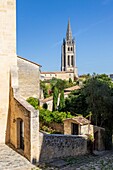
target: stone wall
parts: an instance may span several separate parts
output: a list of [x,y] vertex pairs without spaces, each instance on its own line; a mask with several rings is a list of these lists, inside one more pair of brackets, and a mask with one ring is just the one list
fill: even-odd
[[9,83],[10,71],[10,67],[17,64],[16,51],[16,0],[0,0],[0,143],[5,143],[6,125],[8,112],[9,100]]
[[[53,122],[49,124],[48,123],[48,127],[53,129],[57,132],[62,133],[60,134],[64,134],[64,127],[63,123],[59,123]],[[41,121],[40,124],[40,129],[43,127],[41,126],[45,126],[44,125]]]
[[96,144],[96,150],[105,150],[104,140],[105,130],[104,128],[92,125],[85,125],[81,126],[81,133],[82,135],[91,134],[94,138],[94,147]]
[[53,78],[55,78],[69,81],[69,78],[73,79],[71,80],[74,81],[74,72],[68,72],[62,71],[60,72],[41,72],[41,78],[42,82],[44,80],[49,80]]
[[26,99],[26,98],[33,97],[39,98],[40,96],[40,81],[39,83],[40,79],[40,67],[39,65],[29,61],[29,60],[24,59],[20,57],[17,58],[18,71],[19,85],[19,89],[20,95]]
[[[71,135],[72,133],[72,123],[76,123],[75,122],[74,120],[66,119],[68,120],[64,121],[64,134],[67,135]],[[81,135],[81,127],[78,123],[78,134]],[[84,135],[84,134],[83,133],[83,135]]]
[[[18,82],[18,73],[16,68],[14,66],[11,70],[10,92],[9,105],[9,109],[7,122],[6,139],[6,143],[12,145],[15,150],[19,152],[26,157],[29,161],[34,162],[38,162],[39,160],[39,111],[34,109],[30,104],[26,102],[26,100],[19,95]],[[24,148],[21,148],[21,144],[23,143],[20,143],[21,139],[20,125],[20,121],[22,121],[23,125],[23,137],[24,141],[23,142]]]
[[87,143],[86,136],[64,135],[49,135],[40,133],[40,158],[39,160],[43,162],[44,161],[50,161],[52,159],[63,157],[74,156],[79,155],[83,155],[87,153]]

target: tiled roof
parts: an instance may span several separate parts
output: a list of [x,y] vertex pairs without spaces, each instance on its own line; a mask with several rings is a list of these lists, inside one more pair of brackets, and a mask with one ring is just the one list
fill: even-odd
[[40,100],[42,103],[45,103],[49,101],[53,100],[53,96],[50,96],[50,97]]
[[64,89],[64,91],[71,91],[80,89],[80,86],[76,85],[77,86],[74,86]]
[[90,122],[90,121],[82,116],[75,116],[77,117],[69,118],[65,119],[64,121],[71,121],[76,123],[77,124],[83,125],[91,123]]
[[73,73],[73,71],[58,71],[60,72],[57,71],[55,72],[41,72],[41,74],[60,74],[69,73]]

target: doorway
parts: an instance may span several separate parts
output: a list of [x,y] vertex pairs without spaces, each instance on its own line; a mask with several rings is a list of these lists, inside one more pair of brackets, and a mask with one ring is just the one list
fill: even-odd
[[98,150],[98,131],[94,133],[94,150]]
[[23,120],[19,118],[18,120],[17,118],[17,144],[18,148],[24,150],[24,124]]
[[71,126],[72,131],[72,135],[78,135],[78,124],[72,123]]

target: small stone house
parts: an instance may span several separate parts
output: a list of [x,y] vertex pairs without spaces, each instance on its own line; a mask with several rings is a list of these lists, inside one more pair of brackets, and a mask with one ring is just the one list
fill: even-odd
[[[45,102],[48,106],[48,110],[52,111],[53,103],[53,96],[50,96],[50,97],[43,99],[45,98],[41,98],[40,101],[40,106],[42,107]],[[81,88],[77,85],[75,86],[64,89],[64,98],[67,98],[68,96],[72,91],[80,89]],[[57,105],[58,107],[60,100],[60,93],[59,95]]]
[[64,134],[67,135],[86,135],[91,134],[94,138],[94,150],[103,150],[105,149],[104,142],[104,135],[105,129],[101,127],[95,126],[89,123],[91,122],[82,116],[78,116],[73,118],[68,118],[64,120]]

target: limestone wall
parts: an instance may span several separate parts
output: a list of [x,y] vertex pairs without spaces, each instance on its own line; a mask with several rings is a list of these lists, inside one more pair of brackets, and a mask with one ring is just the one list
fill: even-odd
[[18,70],[19,85],[19,89],[20,95],[26,99],[26,98],[33,97],[39,98],[40,94],[40,70],[39,72],[40,66],[37,65],[32,63],[33,62],[28,61],[25,59],[19,58],[19,57],[17,58]]
[[0,0],[0,143],[5,143],[6,126],[8,110],[9,100],[9,80],[10,70],[10,66],[15,65],[17,64],[16,51],[16,0]]
[[42,81],[47,80],[51,80],[49,79],[55,78],[69,81],[69,78],[73,79],[71,80],[74,81],[74,72],[66,72],[62,71],[60,72],[42,72],[41,75],[41,79]]
[[[9,110],[7,123],[6,138],[6,142],[7,144],[11,144],[15,149],[17,151],[24,155],[24,156],[32,162],[35,162],[39,160],[39,112],[33,108],[30,104],[26,102],[26,100],[22,98],[19,94],[18,85],[18,73],[15,67],[14,66],[11,70],[11,80],[10,87]],[[24,128],[23,133],[24,140],[23,145],[24,143],[24,149],[20,149],[20,128],[19,121],[22,120]]]
[[82,155],[87,153],[87,145],[86,136],[64,135],[52,135],[42,134],[41,132],[40,137],[40,161],[50,161],[51,159],[63,157],[73,156],[78,155]]

